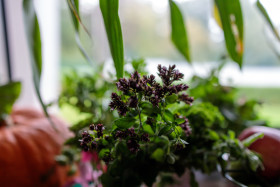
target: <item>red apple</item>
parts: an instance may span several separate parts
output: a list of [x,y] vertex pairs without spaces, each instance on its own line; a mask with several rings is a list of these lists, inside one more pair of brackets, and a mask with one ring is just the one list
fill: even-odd
[[280,177],[280,130],[268,127],[259,126],[255,126],[245,129],[240,135],[238,139],[243,140],[252,135],[259,132],[264,133],[264,137],[263,138],[256,141],[252,144],[249,147],[249,149],[254,151],[260,154],[262,157],[263,162],[264,166],[264,170],[260,172],[261,175],[269,179],[275,179]]

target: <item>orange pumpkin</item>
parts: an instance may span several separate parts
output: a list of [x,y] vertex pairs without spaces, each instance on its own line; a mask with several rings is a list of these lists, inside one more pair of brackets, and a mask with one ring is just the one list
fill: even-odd
[[12,124],[12,126],[4,126],[0,127],[0,187],[45,187],[60,187],[67,181],[67,168],[57,165],[55,161],[55,156],[60,154],[63,143],[67,139],[73,134],[67,129],[67,124],[54,116],[50,117],[56,125],[57,131],[53,129],[48,119],[43,114],[43,113],[33,109],[18,109],[13,111],[10,117],[11,122],[7,122],[4,124]]

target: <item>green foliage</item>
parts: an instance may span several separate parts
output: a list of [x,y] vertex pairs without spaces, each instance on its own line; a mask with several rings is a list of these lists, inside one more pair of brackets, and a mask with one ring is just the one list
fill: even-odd
[[114,63],[116,71],[117,78],[119,78],[123,77],[124,73],[124,53],[123,46],[122,31],[119,18],[118,11],[119,1],[117,0],[100,0],[99,3],[100,3],[100,7],[103,17],[105,27],[109,44],[111,53]]
[[115,120],[114,114],[110,110],[104,103],[109,102],[109,98],[111,93],[114,89],[114,85],[110,79],[104,79],[102,72],[104,67],[99,67],[96,72],[89,73],[84,75],[80,75],[74,71],[64,76],[62,86],[62,91],[59,100],[59,105],[62,106],[65,104],[69,104],[74,107],[78,109],[81,113],[85,113],[90,115],[90,119],[94,122],[99,122],[104,123],[109,125]]
[[0,86],[0,96],[1,100],[0,111],[0,122],[5,119],[6,116],[12,111],[12,107],[14,103],[19,96],[21,91],[21,83],[19,82],[11,82],[5,85]]
[[171,27],[172,29],[171,34],[171,38],[174,44],[178,50],[186,59],[189,63],[191,62],[188,39],[183,16],[178,6],[173,0],[169,0],[170,11],[171,23]]
[[219,77],[219,73],[222,66],[212,70],[209,76],[205,77],[193,76],[191,81],[192,83],[190,91],[191,95],[192,95],[196,98],[196,102],[208,102],[212,104],[217,107],[224,117],[226,121],[224,132],[227,132],[227,130],[232,130],[238,134],[244,129],[250,126],[255,125],[265,125],[264,121],[259,120],[257,113],[257,107],[260,103],[256,100],[247,100],[244,98],[238,98],[237,89],[233,87],[223,86],[220,82]]
[[224,35],[227,49],[230,56],[233,60],[239,64],[240,68],[242,67],[243,49],[243,17],[240,2],[239,0],[233,0],[235,1],[227,0],[215,0],[215,4],[217,7],[224,32]]
[[[204,173],[210,174],[212,172],[217,171],[221,171],[222,174],[228,178],[231,178],[234,183],[235,181],[232,177],[228,177],[231,172],[234,172],[234,169],[230,167],[232,163],[238,163],[243,169],[237,172],[244,175],[248,174],[255,177],[257,176],[256,171],[263,167],[260,157],[255,153],[245,148],[252,142],[262,137],[260,134],[251,136],[243,142],[239,141],[235,136],[235,132],[231,131],[224,133],[224,119],[222,115],[218,110],[218,108],[208,103],[199,103],[187,108],[185,107],[178,110],[183,115],[187,115],[189,120],[192,131],[191,135],[187,139],[188,144],[189,142],[188,149],[181,150],[178,154],[180,157],[178,163],[192,170],[200,170]],[[195,180],[193,178],[190,182],[192,186],[196,186]]]

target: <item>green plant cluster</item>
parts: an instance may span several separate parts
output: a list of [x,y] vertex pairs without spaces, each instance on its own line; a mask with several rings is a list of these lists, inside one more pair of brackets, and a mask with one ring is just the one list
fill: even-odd
[[161,85],[155,81],[155,76],[144,76],[141,78],[138,72],[133,73],[129,79],[121,79],[116,83],[121,95],[113,93],[110,108],[118,110],[120,118],[114,121],[113,128],[106,130],[102,124],[91,125],[89,133],[85,131],[82,135],[83,138],[81,144],[84,151],[95,150],[99,152],[99,158],[108,163],[108,172],[102,175],[101,180],[105,186],[129,186],[138,186],[144,183],[149,186],[153,184],[161,171],[174,171],[173,165],[179,157],[174,153],[178,150],[184,149],[188,143],[185,141],[187,136],[191,133],[191,129],[189,128],[188,119],[170,111],[168,107],[182,101],[190,104],[193,99],[180,92],[187,90],[188,86],[183,84],[172,84],[184,77],[173,65],[168,68],[159,66],[159,75],[164,83]]
[[266,125],[266,122],[259,119],[257,109],[260,105],[259,101],[252,99],[248,100],[245,98],[238,98],[236,88],[222,85],[219,78],[220,71],[224,64],[223,63],[220,67],[213,69],[207,77],[201,77],[196,75],[192,77],[191,81],[191,85],[190,94],[196,98],[196,102],[208,102],[218,107],[219,111],[221,112],[225,119],[225,125],[223,126],[224,132],[231,130],[238,134],[243,130],[248,127],[256,125]]
[[[190,106],[192,99],[189,97],[182,97],[183,94],[170,91],[176,86],[183,91],[188,87],[181,88],[185,84],[179,84],[175,85],[169,84],[172,79],[166,79],[165,75],[172,71],[181,74],[174,69],[172,70],[159,66],[160,75],[163,85],[150,80],[155,80],[153,76],[145,76],[142,79],[137,72],[131,75],[131,79],[120,79],[117,86],[121,92],[119,94],[113,93],[110,108],[118,110],[120,118],[115,120],[111,129],[105,129],[102,124],[91,125],[88,132],[82,133],[81,147],[86,151],[97,151],[100,158],[108,164],[108,171],[101,176],[101,181],[104,186],[139,186],[144,183],[150,187],[156,180],[160,184],[167,182],[174,182],[171,175],[166,175],[166,173],[176,173],[179,177],[184,173],[187,167],[191,172],[191,186],[197,185],[193,171],[200,170],[204,173],[209,174],[215,171],[219,171],[226,177],[236,182],[229,174],[232,170],[231,163],[236,162],[240,163],[243,167],[242,172],[249,173],[255,175],[257,170],[262,166],[259,156],[246,148],[260,136],[240,142],[235,136],[233,131],[225,132],[226,123],[224,116],[220,113],[218,108],[209,103],[200,103]],[[165,91],[161,98],[156,103],[153,97],[160,93],[161,89]],[[145,84],[153,89],[152,96],[145,93],[149,89],[144,86]],[[179,101],[183,100],[187,105]],[[165,73],[161,73],[163,68]]]

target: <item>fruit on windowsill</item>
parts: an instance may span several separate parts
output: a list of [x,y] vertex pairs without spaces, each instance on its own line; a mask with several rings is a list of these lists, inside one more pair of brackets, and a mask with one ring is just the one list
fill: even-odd
[[276,179],[280,177],[280,130],[268,127],[259,126],[256,126],[245,129],[240,135],[238,139],[243,140],[252,135],[256,133],[264,133],[264,137],[263,138],[256,141],[252,144],[249,147],[249,149],[254,151],[260,154],[262,158],[264,167],[264,171],[260,171],[260,175],[268,179]]
[[50,117],[56,125],[57,133],[50,124],[49,120],[45,117],[43,113],[34,109],[14,109],[9,118],[0,128],[0,148],[1,152],[0,157],[0,186],[5,187],[15,187],[19,186],[23,187],[48,186],[59,187],[63,185],[68,178],[67,174],[68,168],[60,166],[55,162],[55,156],[61,153],[60,152],[64,141],[72,136],[72,135],[68,129],[67,124],[54,116]]

